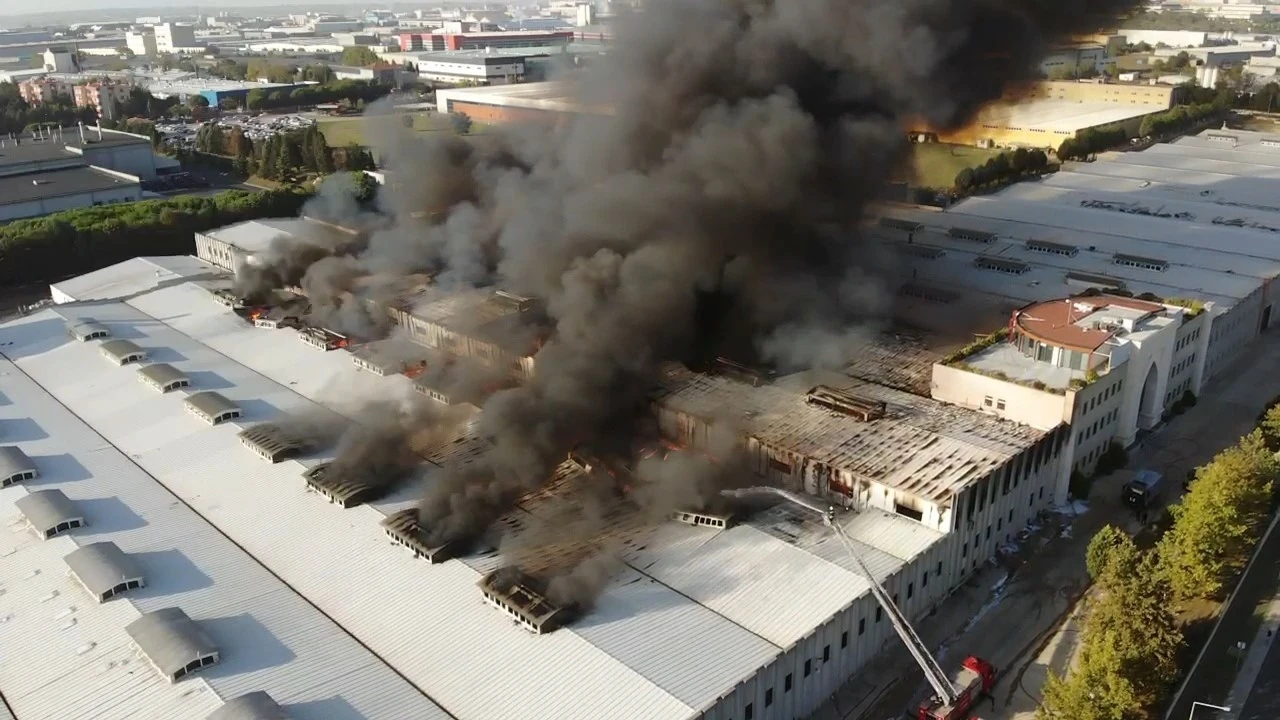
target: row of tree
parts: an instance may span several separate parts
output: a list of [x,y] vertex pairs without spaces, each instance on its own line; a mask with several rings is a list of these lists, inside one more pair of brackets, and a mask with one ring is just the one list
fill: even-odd
[[964,168],[957,173],[954,182],[954,188],[963,193],[989,185],[998,184],[1017,179],[1029,174],[1039,174],[1048,168],[1048,157],[1042,150],[1019,148],[1012,151],[1007,151],[990,158],[984,164],[971,168]]
[[1144,137],[1157,137],[1179,132],[1195,126],[1203,121],[1220,116],[1226,108],[1214,103],[1206,103],[1191,105],[1179,105],[1167,111],[1146,116],[1141,123],[1139,134]]
[[388,85],[373,81],[345,79],[333,81],[320,85],[308,85],[289,90],[277,90],[255,89],[249,92],[246,99],[247,108],[253,111],[331,103],[336,103],[344,100],[350,103],[368,103],[388,95],[392,88]]
[[1144,717],[1157,707],[1180,672],[1178,661],[1183,639],[1175,612],[1179,602],[1223,595],[1228,582],[1244,568],[1266,522],[1280,468],[1275,452],[1280,448],[1280,409],[1272,409],[1260,427],[1198,470],[1181,502],[1171,507],[1172,525],[1152,551],[1141,551],[1125,533],[1109,525],[1092,539],[1085,558],[1096,590],[1087,608],[1077,663],[1065,677],[1050,676],[1037,717],[1043,720],[1124,720]]
[[308,174],[326,175],[338,171],[374,170],[375,165],[371,153],[353,143],[343,148],[330,148],[323,133],[314,125],[302,130],[274,134],[254,142],[238,126],[227,132],[215,123],[204,124],[196,133],[195,145],[197,152],[232,157],[235,171],[245,175],[256,175],[269,179],[283,181],[295,181]]
[[200,232],[251,219],[297,215],[310,194],[296,187],[259,193],[231,190],[212,196],[189,196],[72,210],[32,219],[16,221],[0,226],[0,283],[19,284],[54,281],[68,276],[91,271],[138,256],[194,253],[193,233]]

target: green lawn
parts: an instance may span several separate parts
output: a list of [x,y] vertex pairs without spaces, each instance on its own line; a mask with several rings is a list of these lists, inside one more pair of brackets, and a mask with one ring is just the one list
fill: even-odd
[[976,147],[938,143],[912,144],[912,163],[915,173],[915,182],[922,186],[940,188],[948,188],[952,186],[956,175],[961,169],[978,165],[998,154],[999,150],[988,150]]
[[[405,132],[409,130],[403,124],[405,115],[398,114],[382,116],[363,116],[344,118],[323,118],[318,121],[318,127],[331,147],[341,147],[353,142],[366,146],[366,131],[373,129],[380,132]],[[418,133],[453,132],[454,128],[448,117],[433,113],[415,113],[408,116],[413,118],[413,131]],[[487,128],[479,123],[472,123],[471,135],[484,133]]]

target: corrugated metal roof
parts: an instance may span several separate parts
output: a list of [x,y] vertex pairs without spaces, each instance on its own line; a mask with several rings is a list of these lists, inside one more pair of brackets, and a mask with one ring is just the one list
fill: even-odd
[[[205,717],[222,703],[219,699],[262,689],[301,709],[298,720],[446,718],[427,698],[232,543],[66,409],[8,360],[0,360],[0,391],[12,402],[0,407],[0,418],[31,420],[48,435],[22,444],[41,460],[43,473],[33,486],[59,489],[84,510],[90,524],[73,535],[42,541],[27,533],[10,533],[0,540],[6,591],[0,598],[0,617],[5,617],[5,661],[0,664],[0,687],[19,718],[91,717],[101,720]],[[94,372],[81,373],[96,350],[61,334],[57,316],[46,310],[0,328],[8,349],[28,369],[52,363],[43,379],[104,411],[114,399],[95,400],[98,391],[128,386],[152,399],[112,415],[118,429],[136,438],[170,427],[210,427],[182,413],[180,397],[158,395],[130,379],[131,370],[96,361]],[[221,665],[174,686],[144,664],[133,651],[124,628],[143,612],[176,605],[201,622],[224,651]],[[143,566],[148,585],[103,605],[92,601],[67,571],[64,557],[83,544],[112,541]],[[0,490],[0,512],[17,517],[15,501],[29,491],[24,485]]]
[[210,715],[206,720],[291,720],[285,710],[267,693],[260,691],[246,694],[230,700],[220,708]]
[[126,631],[143,654],[166,676],[172,676],[190,663],[218,654],[219,647],[202,627],[178,607],[169,607],[146,612],[126,626]]
[[15,506],[20,510],[31,526],[41,533],[74,519],[83,519],[84,515],[71,500],[58,489],[49,489],[31,492],[15,501]]
[[104,541],[84,545],[65,556],[64,560],[69,568],[90,591],[99,596],[114,588],[122,582],[139,579],[145,581],[144,573],[136,561],[112,542]]
[[193,279],[212,274],[218,270],[215,266],[192,256],[178,255],[134,258],[102,269],[53,284],[50,288],[56,302],[101,300],[125,298],[189,279]]

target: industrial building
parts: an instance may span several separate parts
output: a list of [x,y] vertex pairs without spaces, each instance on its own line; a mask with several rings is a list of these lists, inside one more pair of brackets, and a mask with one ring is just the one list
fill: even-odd
[[1063,141],[1089,128],[1122,127],[1128,136],[1137,136],[1142,119],[1148,115],[1170,109],[1185,89],[1170,86],[1078,81],[1044,81],[1020,90],[1017,97],[985,107],[971,124],[957,131],[938,133],[938,139],[943,142],[1007,147],[1016,146],[1056,149]]
[[516,122],[559,122],[567,115],[583,112],[611,113],[609,109],[586,110],[574,96],[572,82],[556,81],[490,87],[445,89],[437,91],[436,98],[439,112],[453,112],[466,114],[477,122],[498,124]]
[[217,107],[222,100],[234,99],[243,104],[247,99],[248,94],[254,90],[261,90],[265,92],[289,92],[304,85],[297,83],[276,83],[252,81],[242,82],[209,78],[192,78],[184,80],[155,80],[148,83],[146,88],[157,97],[177,97],[184,102],[193,95],[203,96],[209,103],[211,107]]
[[[230,253],[225,235],[197,245],[203,257],[157,281],[154,261],[141,259],[57,284],[50,289],[63,303],[0,327],[0,343],[15,367],[2,391],[14,400],[7,410],[52,407],[133,459],[140,481],[176,494],[199,522],[208,522],[449,715],[464,720],[500,717],[804,718],[896,638],[860,571],[820,518],[786,506],[740,515],[684,513],[664,524],[618,522],[610,532],[623,562],[591,610],[547,606],[535,576],[503,575],[503,558],[487,540],[471,548],[423,548],[403,511],[415,506],[419,484],[374,501],[310,477],[334,457],[328,449],[278,455],[269,425],[288,413],[350,413],[342,397],[394,398],[421,391],[411,374],[368,372],[369,354],[306,341],[309,330],[258,328],[228,307],[219,268],[252,261],[253,252]],[[843,375],[809,372],[762,383],[733,373],[702,375],[671,364],[652,395],[655,416],[671,441],[699,447],[726,407],[749,421],[742,440],[760,480],[802,490],[850,510],[839,519],[863,562],[910,619],[924,616],[1066,491],[1067,428],[1043,430]],[[339,717],[311,707],[285,664],[264,664],[251,677],[228,666],[246,655],[205,610],[154,590],[163,573],[139,562],[150,604],[137,613],[179,607],[210,639],[196,644],[218,663],[177,681],[208,706],[181,716],[203,717],[222,701],[261,691],[300,719]],[[524,322],[535,310],[526,299],[477,291],[460,295],[410,285],[386,310],[424,350],[454,354],[481,347],[491,322]],[[518,534],[549,523],[565,501],[558,489],[591,469],[571,457],[544,493],[530,495],[498,525]],[[427,438],[421,482],[432,483],[440,465],[481,449],[468,424],[459,436]],[[125,336],[147,356],[140,365],[111,362],[96,346]],[[280,228],[241,225],[232,236],[245,247],[266,248]],[[146,671],[162,689],[181,667],[150,659]],[[42,683],[44,701],[73,703],[82,693],[60,694],[60,679]],[[80,481],[59,486],[74,503],[102,492]],[[325,686],[336,703],[359,691],[354,680]],[[434,717],[430,709],[367,712],[366,717]],[[273,655],[301,663],[321,654],[310,645]],[[190,408],[197,397],[209,414],[242,413],[214,424]],[[104,328],[108,337],[69,336],[67,326]],[[167,365],[156,382],[133,379],[156,362]],[[24,650],[35,661],[45,646],[32,634]],[[136,615],[102,629],[125,636]],[[96,537],[132,554],[141,550],[116,537]],[[18,703],[16,720],[44,715]],[[57,626],[30,622],[30,633],[54,633]],[[126,716],[126,696],[104,718]],[[572,545],[556,551],[569,557],[592,549]],[[0,692],[17,681],[0,668]],[[11,390],[20,381],[43,401]],[[373,608],[397,608],[394,624]],[[270,624],[256,643],[285,631]],[[34,604],[46,589],[39,588],[20,598]],[[127,588],[109,607],[140,591]]]
[[161,23],[154,26],[154,31],[156,51],[160,53],[171,53],[180,52],[184,49],[197,46],[193,26],[174,23]]
[[1093,163],[1075,163],[1037,182],[1017,184],[993,195],[966,199],[941,212],[892,206],[869,232],[895,249],[903,277],[940,311],[964,298],[966,315],[987,317],[987,331],[1008,328],[1009,338],[973,355],[933,367],[933,395],[939,399],[1044,428],[1065,420],[1072,425],[1075,467],[1089,471],[1113,440],[1125,446],[1159,423],[1188,393],[1196,395],[1262,332],[1274,326],[1274,279],[1280,271],[1280,207],[1273,200],[1280,189],[1280,137],[1240,130],[1210,130],[1138,152],[1110,153]]
[[141,180],[155,178],[155,159],[149,139],[141,136],[92,128],[41,130],[31,137],[3,140],[0,144],[0,221],[42,216],[59,211],[140,200],[142,196]]
[[433,52],[419,54],[415,62],[420,79],[449,84],[504,85],[522,82],[526,74],[526,56],[506,53],[499,54],[486,50],[475,51]]
[[548,47],[562,46],[573,42],[575,38],[573,31],[534,31],[530,30],[508,31],[464,31],[452,32],[447,29],[424,33],[400,33],[400,49],[405,52],[416,51],[444,51],[497,49],[504,48]]

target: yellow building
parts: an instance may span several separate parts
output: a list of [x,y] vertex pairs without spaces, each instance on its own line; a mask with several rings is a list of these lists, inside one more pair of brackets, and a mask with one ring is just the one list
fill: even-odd
[[1137,136],[1142,120],[1147,115],[1167,110],[1174,104],[1180,89],[1175,87],[1088,81],[1044,81],[1020,90],[1004,100],[984,108],[974,122],[958,131],[938,134],[940,142],[1002,147],[1029,147],[1055,149],[1065,140],[1086,129],[1121,125],[1129,136]]

